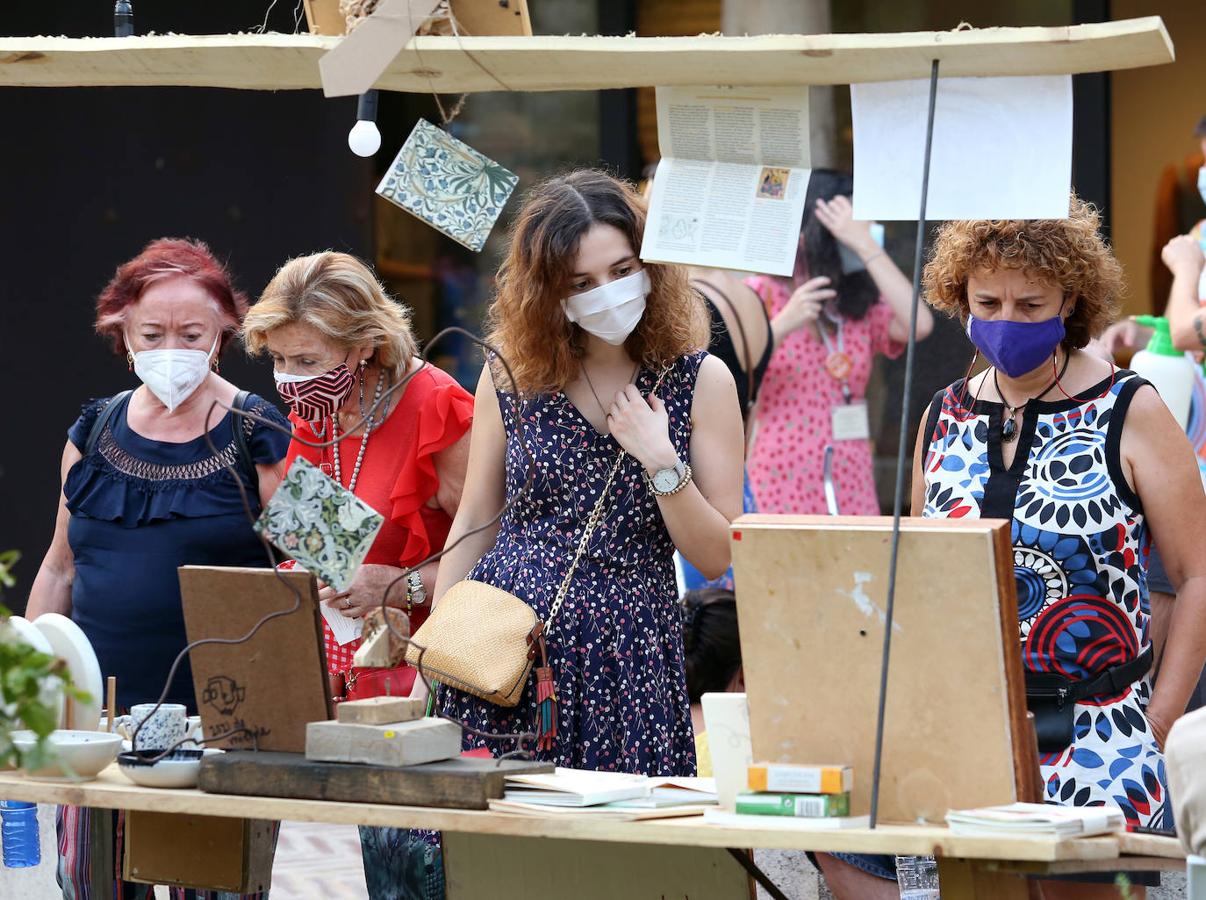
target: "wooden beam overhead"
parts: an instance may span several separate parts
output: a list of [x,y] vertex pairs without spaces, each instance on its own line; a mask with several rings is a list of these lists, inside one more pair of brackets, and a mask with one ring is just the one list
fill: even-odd
[[[592,90],[668,85],[725,84],[735,85],[832,84],[928,77],[931,59],[940,59],[942,76],[991,76],[1097,72],[1173,62],[1173,46],[1159,16],[1062,27],[989,28],[939,32],[757,36],[753,37],[608,37],[600,36],[466,37],[428,36],[411,39],[377,82],[378,89],[418,93],[441,92]],[[266,90],[321,88],[318,59],[341,38],[302,34],[239,34],[206,36],[162,35],[122,38],[0,37],[0,86],[53,87],[88,86],[187,86]]]

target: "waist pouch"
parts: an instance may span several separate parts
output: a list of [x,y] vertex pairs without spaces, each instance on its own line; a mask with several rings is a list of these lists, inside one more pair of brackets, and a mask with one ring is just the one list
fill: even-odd
[[1110,668],[1091,679],[1073,680],[1061,674],[1052,672],[1025,672],[1025,684],[1027,707],[1034,716],[1038,748],[1041,753],[1059,753],[1073,743],[1075,706],[1077,701],[1099,696],[1121,694],[1150,670],[1154,650],[1150,647],[1133,660]]

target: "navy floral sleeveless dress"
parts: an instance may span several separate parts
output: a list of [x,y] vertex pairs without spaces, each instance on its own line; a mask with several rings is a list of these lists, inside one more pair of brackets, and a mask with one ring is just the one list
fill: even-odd
[[[1020,634],[1026,670],[1059,673],[1078,681],[1132,660],[1150,647],[1147,566],[1149,539],[1141,503],[1124,478],[1119,448],[1127,410],[1135,391],[1148,382],[1123,369],[1114,376],[1083,392],[1080,400],[1031,401],[1024,410],[1014,463],[1006,470],[1001,449],[1002,404],[971,400],[961,380],[934,398],[927,424],[924,465],[925,517],[989,517],[1011,519]],[[1117,695],[1095,697],[1076,703],[1073,744],[1060,752],[1040,755],[1047,801],[1075,807],[1117,803],[1132,826],[1172,827],[1164,761],[1144,714],[1151,690],[1146,676]]]
[[[673,563],[674,546],[637,461],[627,456],[612,488],[613,494],[580,562],[548,641],[558,700],[557,738],[553,750],[539,756],[564,767],[661,775],[689,775],[695,772],[694,740],[684,670],[682,624]],[[545,617],[577,547],[584,526],[621,448],[612,436],[598,433],[562,392],[521,399],[517,411],[513,394],[498,392],[506,433],[506,493],[517,500],[503,519],[494,549],[485,554],[468,577],[516,594]],[[495,733],[536,731],[536,702],[533,678],[516,708],[506,709],[451,689],[441,689],[442,709],[477,729]],[[689,461],[690,413],[698,371],[705,353],[679,358],[666,373],[657,392],[668,408],[671,439],[681,459]],[[535,479],[528,493],[520,493],[527,476],[527,459],[516,434],[518,428],[535,457]],[[465,749],[488,747],[497,755],[515,747],[465,734]],[[642,369],[635,385],[648,396],[660,373]]]
[[[548,641],[549,661],[555,672],[558,719],[555,746],[537,756],[563,767],[659,775],[694,775],[696,763],[671,539],[635,458],[627,457],[612,487],[613,495],[580,561]],[[506,497],[515,501],[502,519],[496,543],[467,576],[512,593],[531,604],[544,620],[577,548],[582,531],[621,449],[613,437],[598,432],[561,392],[519,399],[501,389],[497,394],[506,434]],[[361,832],[365,858],[376,861],[365,869],[370,900],[442,900],[445,889],[440,832],[372,827]],[[516,708],[506,709],[445,686],[438,690],[441,711],[478,730],[495,734],[536,733],[537,713],[533,675]],[[667,371],[656,393],[667,406],[671,439],[680,458],[689,462],[690,416],[697,375],[705,353],[679,358]],[[465,731],[464,750],[487,748],[496,756],[516,749],[513,741],[486,740]],[[648,396],[661,373],[641,369],[634,384]],[[524,494],[530,462],[516,433],[520,431],[534,458],[534,482]]]

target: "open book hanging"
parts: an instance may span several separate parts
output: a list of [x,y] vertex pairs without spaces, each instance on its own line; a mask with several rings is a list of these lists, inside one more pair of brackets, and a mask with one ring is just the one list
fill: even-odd
[[350,587],[356,571],[363,562],[384,520],[374,509],[302,457],[297,458],[255,524],[256,530],[326,584],[341,592]]
[[420,118],[377,188],[375,192],[473,251],[481,250],[518,181],[518,176],[431,123]]

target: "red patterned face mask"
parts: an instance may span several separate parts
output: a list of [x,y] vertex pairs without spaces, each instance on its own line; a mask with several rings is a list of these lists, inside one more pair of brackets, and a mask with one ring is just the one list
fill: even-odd
[[299,376],[274,372],[278,392],[300,418],[308,422],[315,423],[335,414],[349,396],[357,380],[346,364],[342,364],[318,376]]

